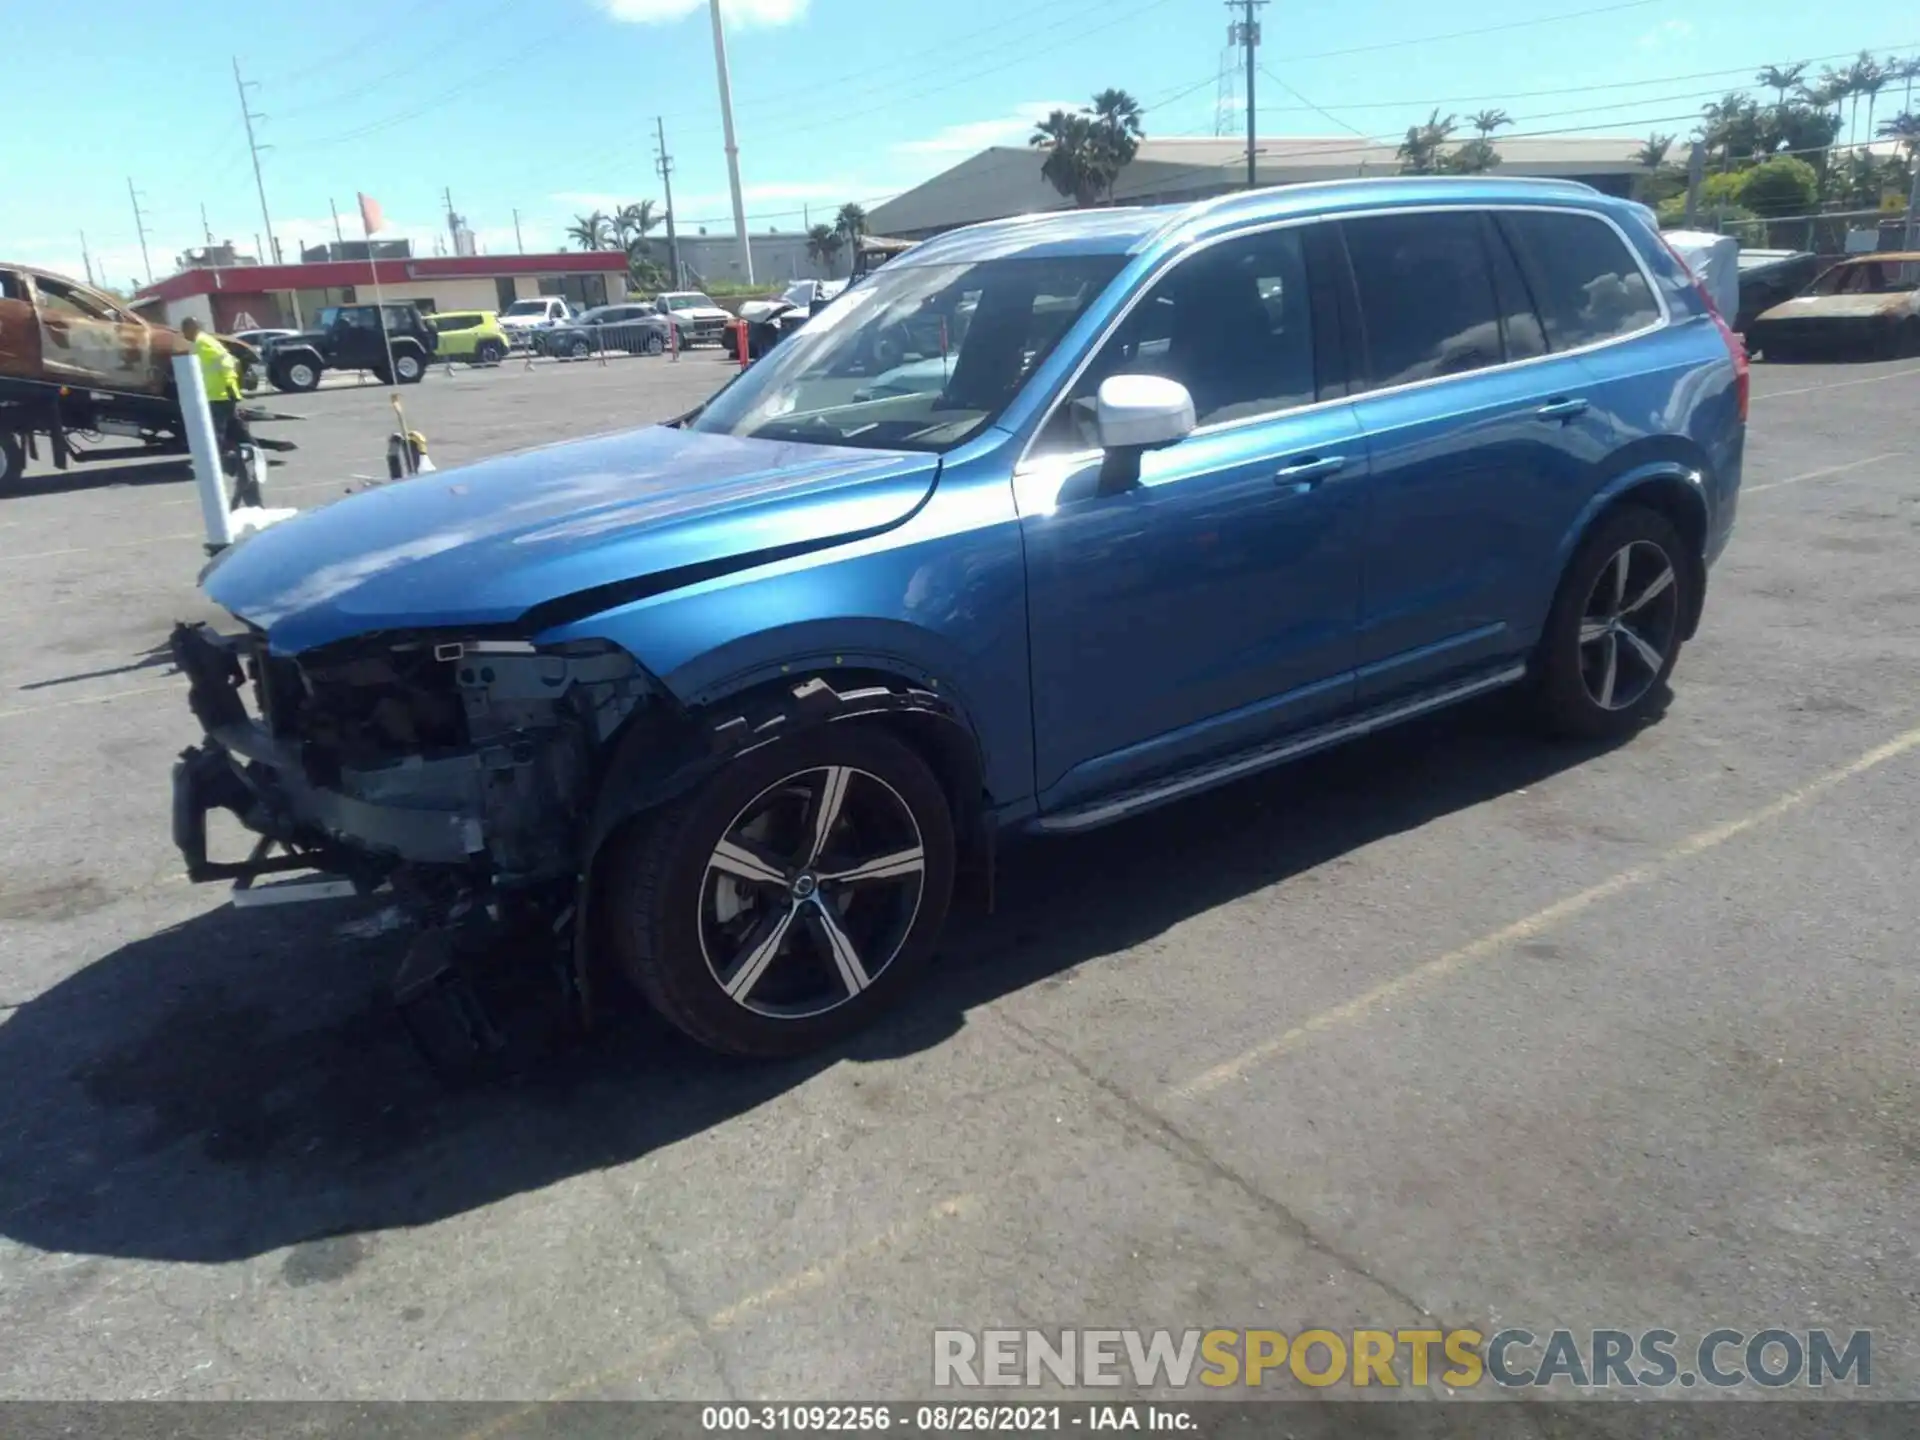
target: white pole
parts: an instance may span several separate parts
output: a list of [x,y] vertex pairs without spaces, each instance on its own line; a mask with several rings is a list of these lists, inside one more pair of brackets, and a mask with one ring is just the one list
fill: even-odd
[[720,0],[709,0],[722,113],[725,149],[728,165],[733,213],[745,282],[750,285],[754,280],[751,250],[745,216],[731,105],[730,84]]
[[206,393],[198,355],[190,351],[173,359],[176,387],[198,490],[210,549],[223,549],[232,544],[233,539],[219,446]]

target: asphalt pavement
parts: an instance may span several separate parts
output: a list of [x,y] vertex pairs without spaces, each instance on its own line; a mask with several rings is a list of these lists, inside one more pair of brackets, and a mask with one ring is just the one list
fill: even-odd
[[[452,1094],[426,1074],[381,998],[392,946],[339,935],[354,906],[234,912],[218,888],[186,885],[168,838],[168,766],[197,733],[163,647],[172,620],[199,614],[197,502],[178,466],[146,464],[30,478],[0,509],[12,639],[0,656],[0,1183],[0,1398],[874,1398],[930,1395],[935,1327],[1375,1328],[1872,1329],[1874,1394],[1920,1398],[1920,1093],[1914,1063],[1920,771],[1920,366],[1759,366],[1742,512],[1660,724],[1599,752],[1534,741],[1501,704],[1480,705],[1084,838],[1029,843],[1007,853],[997,911],[958,926],[927,992],[842,1053],[778,1067],[722,1063],[642,1021],[521,1081]],[[435,373],[401,397],[438,465],[670,417],[727,377],[723,361],[703,355]],[[372,385],[271,400],[299,447],[271,476],[268,502],[310,506],[383,474],[390,392]]]

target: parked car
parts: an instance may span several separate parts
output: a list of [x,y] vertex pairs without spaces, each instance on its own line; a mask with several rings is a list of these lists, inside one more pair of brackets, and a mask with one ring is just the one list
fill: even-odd
[[724,345],[730,354],[739,354],[741,329],[747,330],[748,359],[758,359],[780,341],[798,330],[846,289],[846,280],[797,280],[776,299],[746,302],[727,324]]
[[510,338],[501,326],[496,312],[487,310],[438,311],[427,317],[428,322],[439,338],[437,356],[442,359],[456,359],[478,364],[493,364],[505,359],[511,347]]
[[705,344],[724,344],[728,325],[734,315],[700,292],[664,292],[652,301],[655,312],[672,321],[679,333],[679,343],[684,348]]
[[384,383],[418,383],[438,349],[439,335],[412,302],[329,306],[318,311],[312,328],[272,341],[265,355],[268,379],[280,391],[303,392],[314,390],[327,370],[354,370],[372,372]]
[[540,331],[566,323],[577,313],[569,302],[558,296],[520,298],[499,314],[500,323],[517,349],[530,344],[534,335]]
[[[1641,210],[1573,182],[1409,177],[1260,191],[1177,208],[1070,212],[976,226],[930,239],[869,277],[859,306],[784,343],[691,414],[663,425],[495,459],[339,502],[253,536],[209,567],[205,592],[242,623],[229,635],[183,625],[174,648],[207,736],[175,772],[177,836],[195,878],[255,873],[209,863],[200,816],[223,807],[303,864],[373,884],[398,875],[476,916],[492,903],[532,934],[558,935],[578,978],[622,974],[662,1015],[706,1046],[759,1057],[811,1050],[869,1020],[928,968],[956,885],[1012,829],[1069,834],[1122,819],[1466,699],[1516,686],[1554,732],[1600,741],[1655,719],[1680,650],[1700,622],[1708,568],[1728,543],[1740,481],[1749,383],[1744,351]],[[864,400],[904,329],[947,332],[969,298],[973,314],[941,375]]]
[[1742,249],[1737,258],[1739,305],[1733,328],[1744,336],[1758,317],[1782,302],[1803,292],[1819,275],[1825,264],[1817,254],[1803,251]]
[[531,344],[536,353],[562,357],[581,358],[601,350],[619,350],[627,353],[659,355],[669,347],[669,322],[648,303],[634,302],[592,308],[563,324],[532,333]]
[[1771,362],[1823,357],[1877,357],[1920,356],[1920,252],[1883,252],[1844,260],[1823,272],[1803,293],[1762,313],[1749,329],[1748,342],[1757,354]]

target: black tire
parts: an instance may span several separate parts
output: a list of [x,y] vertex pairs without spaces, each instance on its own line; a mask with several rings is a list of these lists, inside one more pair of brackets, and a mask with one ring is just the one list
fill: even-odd
[[567,356],[576,360],[586,358],[591,352],[591,347],[588,341],[583,337],[576,337],[567,343],[565,350]]
[[[907,745],[875,726],[821,726],[752,752],[724,768],[692,795],[638,821],[605,854],[597,877],[599,918],[615,962],[657,1012],[697,1042],[722,1053],[769,1059],[813,1051],[863,1027],[911,986],[932,957],[951,898],[955,853],[953,824],[944,791],[925,761]],[[780,871],[772,883],[739,879],[719,866],[722,840],[753,847]],[[869,865],[877,858],[896,862],[894,871],[843,884],[826,871],[826,864]],[[825,848],[808,860],[813,825],[836,782],[839,798]],[[741,987],[738,1000],[721,981]]]
[[641,347],[644,355],[656,357],[664,353],[666,346],[664,338],[657,333],[649,333],[645,338]]
[[396,352],[393,357],[393,368],[396,378],[400,384],[413,384],[421,382],[426,370],[426,365],[422,355],[411,349]]
[[1565,738],[1593,740],[1619,739],[1643,726],[1662,705],[1693,601],[1694,569],[1679,534],[1662,513],[1630,504],[1605,515],[1586,536],[1565,572],[1535,656],[1533,681],[1540,715],[1550,731]]
[[277,360],[270,369],[269,380],[280,391],[292,393],[306,393],[318,388],[323,369],[320,364],[307,357]]
[[476,364],[496,364],[504,361],[508,352],[505,345],[495,340],[484,340],[476,348]]
[[26,463],[25,444],[20,434],[12,431],[0,432],[0,487],[9,486],[19,481],[24,474]]

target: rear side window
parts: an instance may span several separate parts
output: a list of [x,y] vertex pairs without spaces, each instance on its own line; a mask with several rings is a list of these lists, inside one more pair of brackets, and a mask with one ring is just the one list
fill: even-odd
[[1499,213],[1497,223],[1510,241],[1543,324],[1550,349],[1557,352],[1593,345],[1647,328],[1659,319],[1659,310],[1642,270],[1618,232],[1597,216],[1574,212],[1514,211]]
[[443,333],[474,328],[480,324],[480,317],[476,315],[457,315],[442,315],[434,317],[431,323],[435,329]]
[[1344,222],[1343,227],[1353,271],[1365,341],[1368,385],[1377,389],[1478,370],[1502,362],[1502,338],[1492,278],[1478,214],[1461,212],[1417,215],[1385,215]]

